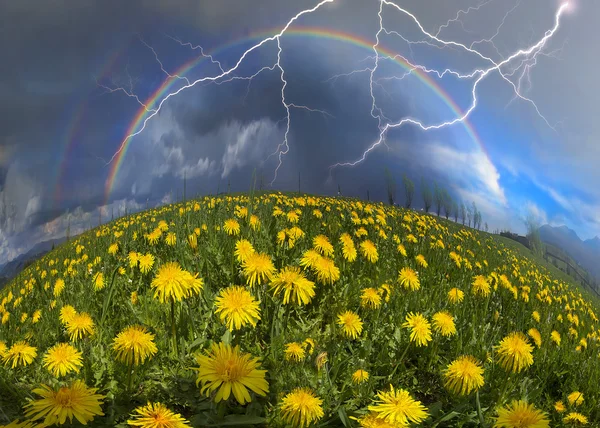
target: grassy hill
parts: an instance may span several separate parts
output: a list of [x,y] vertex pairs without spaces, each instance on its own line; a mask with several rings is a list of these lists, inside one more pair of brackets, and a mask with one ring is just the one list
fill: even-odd
[[[398,420],[425,427],[491,426],[525,413],[542,426],[569,426],[572,420],[587,420],[592,427],[600,424],[600,394],[593,380],[600,378],[598,301],[572,283],[572,279],[515,241],[469,229],[430,215],[352,199],[272,193],[201,198],[130,215],[84,234],[39,259],[0,293],[0,426],[16,421],[74,426],[83,421],[89,426],[152,426],[148,420],[160,417],[180,427],[185,419],[190,426],[398,426]],[[69,401],[76,416],[71,422],[64,407]],[[51,414],[65,414],[64,421]]]

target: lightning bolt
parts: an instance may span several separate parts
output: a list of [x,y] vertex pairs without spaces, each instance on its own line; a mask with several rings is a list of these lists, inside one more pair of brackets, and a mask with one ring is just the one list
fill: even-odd
[[[379,0],[378,12],[379,26],[372,49],[374,54],[362,61],[370,60],[374,65],[334,76],[326,81],[333,84],[341,77],[350,77],[362,73],[369,74],[369,90],[371,98],[370,115],[377,122],[379,133],[378,139],[369,146],[356,161],[332,164],[329,168],[330,174],[335,168],[345,166],[351,167],[363,162],[372,151],[382,144],[386,145],[385,139],[389,130],[408,125],[414,125],[425,131],[444,128],[466,120],[478,105],[477,89],[479,84],[489,75],[497,72],[500,77],[512,87],[515,100],[519,99],[532,105],[537,114],[550,128],[555,129],[542,114],[534,101],[523,94],[523,87],[531,87],[530,70],[537,65],[538,56],[551,56],[555,54],[544,52],[547,43],[559,29],[561,18],[570,3],[564,3],[556,11],[554,25],[536,42],[504,58],[494,42],[508,17],[520,4],[520,0],[507,12],[493,35],[488,39],[481,39],[468,44],[442,38],[440,34],[453,23],[459,22],[465,32],[472,33],[464,27],[461,17],[478,10],[494,0],[488,0],[459,12],[434,32],[427,31],[415,15],[390,0]],[[336,0],[322,0],[311,8],[302,10],[292,17],[278,33],[263,39],[244,51],[232,67],[227,68],[204,50],[202,46],[182,41],[172,36],[165,35],[182,46],[198,52],[218,68],[218,73],[193,80],[183,76],[173,75],[166,70],[155,49],[140,37],[140,41],[152,52],[163,73],[170,78],[178,78],[185,84],[163,97],[159,103],[151,108],[145,106],[133,92],[131,80],[129,88],[101,86],[108,92],[121,92],[137,101],[148,113],[138,130],[125,137],[106,165],[110,165],[122,151],[129,140],[144,131],[149,121],[155,117],[169,99],[197,85],[213,84],[218,85],[240,80],[249,81],[245,97],[249,94],[251,81],[263,72],[278,72],[281,83],[281,103],[286,115],[279,122],[285,122],[285,132],[275,151],[268,158],[276,155],[278,160],[271,186],[276,180],[284,158],[290,149],[291,110],[304,110],[311,113],[318,113],[327,118],[333,116],[326,111],[296,104],[288,100],[286,90],[288,83],[282,61],[282,48],[281,39],[293,23],[303,16],[314,12],[323,6]],[[391,121],[377,104],[375,87],[379,88],[391,98],[382,83],[391,80],[401,80],[418,70],[441,79],[448,75],[456,79],[472,81],[470,106],[462,115],[451,120],[429,124],[412,117],[406,117],[398,121]],[[450,68],[442,69],[429,68],[414,61],[413,45],[426,45],[440,49],[450,49],[468,53],[483,61],[487,65],[466,72]],[[392,9],[408,17],[414,22],[423,35],[422,40],[410,40],[397,31],[387,29],[384,25],[384,7]],[[251,53],[273,42],[277,48],[276,61],[268,66],[263,66],[250,76],[238,76],[237,71]],[[410,60],[401,55],[383,56],[378,51],[382,34],[399,38],[406,43],[410,52]],[[380,62],[401,59],[410,66],[403,75],[377,77]],[[495,60],[475,48],[483,42],[493,46],[501,60]]]
[[448,20],[444,25],[440,26],[435,35],[438,38],[442,30],[449,27],[451,23],[455,22],[459,22],[462,28],[466,32],[471,32],[464,27],[464,22],[460,18],[461,13],[466,16],[469,12],[474,11],[478,11],[482,7],[493,1],[494,0],[488,0],[476,6],[472,6],[465,10],[459,10],[454,18]]
[[507,11],[502,20],[500,24],[497,28],[495,33],[491,37],[487,39],[483,39],[472,42],[469,46],[472,50],[473,46],[483,43],[488,43],[493,47],[500,58],[503,58],[503,56],[494,42],[494,39],[499,36],[500,32],[506,21],[509,15],[511,14],[520,6],[521,0],[517,0],[515,4],[511,9]]
[[165,36],[177,42],[183,47],[188,47],[193,50],[200,50],[200,55],[204,58],[210,59],[211,63],[217,65],[221,73],[226,73],[222,66],[220,62],[214,59],[214,57],[209,54],[206,54],[202,46],[198,45],[194,45],[189,42],[184,42],[179,39],[169,35],[165,34]]
[[172,75],[167,71],[166,70],[157,53],[154,48],[147,43],[139,34],[138,37],[141,43],[145,45],[149,50],[151,50],[163,73],[167,75],[170,78],[176,78],[185,81],[189,86],[190,82],[186,77],[179,76],[178,74]]
[[[253,75],[254,76],[267,69],[274,70],[276,67],[280,72],[280,78],[282,82],[281,96],[282,98],[282,104],[286,111],[286,126],[283,141],[278,145],[277,150],[278,162],[271,185],[273,184],[277,177],[278,171],[282,164],[283,156],[289,152],[289,137],[291,121],[290,114],[291,108],[304,109],[311,111],[317,111],[324,114],[329,114],[321,110],[312,109],[305,106],[300,106],[286,101],[285,90],[287,83],[285,79],[285,71],[281,64],[281,55],[282,51],[280,39],[294,22],[298,20],[301,16],[315,12],[324,5],[332,2],[335,0],[322,0],[311,8],[302,10],[292,17],[280,31],[274,35],[263,39],[245,51],[243,53],[233,67],[225,70],[221,65],[210,56],[206,55],[201,47],[195,46],[173,39],[184,45],[194,48],[200,49],[202,55],[209,58],[218,65],[221,72],[214,76],[206,76],[187,83],[176,90],[167,94],[154,109],[150,109],[146,108],[150,114],[144,119],[141,126],[137,131],[126,136],[121,143],[118,149],[112,156],[107,163],[109,166],[125,147],[127,141],[143,132],[146,127],[148,122],[160,112],[164,104],[171,98],[176,96],[182,92],[201,83],[224,83],[221,81],[230,80],[251,79],[252,77],[246,77],[235,76],[234,74],[250,53],[271,42],[276,42],[278,50],[277,59],[276,63],[270,67],[264,67]],[[167,71],[161,65],[163,72]]]
[[[478,105],[477,88],[480,82],[493,72],[497,71],[501,78],[511,85],[516,97],[532,104],[536,112],[546,123],[550,127],[554,129],[540,111],[534,101],[521,94],[520,87],[513,82],[502,72],[502,68],[508,65],[516,59],[524,58],[528,59],[535,58],[545,46],[547,42],[558,30],[560,26],[560,19],[570,4],[564,2],[557,10],[553,27],[545,32],[544,36],[536,43],[525,49],[521,49],[499,62],[495,61],[474,48],[452,40],[443,40],[437,35],[427,32],[415,15],[389,0],[381,0],[378,14],[379,20],[379,29],[375,36],[374,53],[374,65],[370,70],[370,93],[372,102],[371,116],[378,121],[379,135],[377,140],[369,146],[357,160],[349,162],[340,162],[330,166],[330,175],[335,168],[344,166],[352,167],[364,161],[371,152],[383,143],[389,130],[401,127],[407,124],[415,125],[424,131],[445,128],[466,120]],[[408,117],[396,122],[387,122],[383,124],[382,116],[375,113],[381,110],[377,107],[376,98],[373,90],[374,82],[374,77],[379,64],[380,58],[377,48],[380,43],[380,34],[383,32],[387,34],[383,22],[383,9],[384,5],[391,7],[411,18],[423,34],[433,41],[445,46],[452,46],[473,54],[491,64],[488,68],[476,69],[470,73],[464,74],[448,69],[442,72],[415,65],[403,58],[411,67],[415,67],[427,73],[435,73],[439,78],[449,73],[461,79],[476,78],[471,89],[472,102],[468,109],[462,115],[451,120],[433,124],[426,124],[414,118]]]

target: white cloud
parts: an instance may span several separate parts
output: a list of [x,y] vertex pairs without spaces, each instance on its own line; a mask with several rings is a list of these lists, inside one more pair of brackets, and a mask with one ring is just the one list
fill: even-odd
[[545,211],[532,201],[528,201],[525,206],[525,212],[521,214],[523,218],[527,218],[528,215],[534,216],[533,217],[539,225],[548,224],[548,217]]
[[275,142],[283,140],[283,132],[277,126],[277,124],[269,119],[261,119],[263,120],[254,121],[244,125],[237,121],[229,123],[225,129],[221,129],[223,134],[229,134],[234,137],[230,141],[234,141],[228,144],[222,158],[222,178],[226,177],[233,169],[240,168],[250,163],[264,160],[265,148],[273,146]]
[[79,234],[90,228],[97,227],[99,216],[103,224],[110,220],[113,213],[115,218],[128,212],[134,212],[142,209],[143,205],[133,200],[123,199],[114,201],[110,204],[97,207],[93,210],[85,212],[81,206],[70,212],[66,212],[50,221],[31,229],[26,229],[14,234],[8,235],[0,229],[0,265],[11,260],[19,255],[28,251],[35,245],[40,242],[59,239],[65,236],[68,227],[69,227],[71,236]]

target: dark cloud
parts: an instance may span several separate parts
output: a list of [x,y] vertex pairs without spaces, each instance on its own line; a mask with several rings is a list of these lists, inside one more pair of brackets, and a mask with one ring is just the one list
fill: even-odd
[[[122,92],[109,93],[95,84],[98,77],[105,86],[124,85],[146,100],[166,77],[144,41],[154,48],[169,72],[199,53],[180,46],[165,34],[205,46],[208,51],[266,28],[282,27],[297,11],[316,5],[316,0],[285,2],[277,0],[233,0],[207,1],[185,0],[75,2],[67,0],[50,2],[0,0],[0,98],[0,208],[5,211],[0,224],[0,262],[49,235],[57,236],[72,215],[81,229],[107,209],[104,188],[110,169],[106,161],[115,153],[140,106]],[[281,39],[287,102],[327,111],[330,115],[292,108],[289,147],[275,185],[283,189],[296,189],[299,171],[303,190],[335,193],[339,182],[344,194],[385,199],[383,168],[387,166],[399,182],[405,172],[418,184],[421,176],[447,183],[457,197],[479,198],[499,220],[501,212],[481,192],[498,193],[495,169],[455,132],[425,134],[412,125],[389,133],[389,149],[378,148],[359,167],[336,169],[331,176],[329,166],[335,162],[355,160],[378,137],[377,122],[372,116],[367,72],[326,82],[329,77],[373,64],[364,58],[373,52],[345,42],[287,35]],[[166,195],[175,198],[186,176],[190,194],[222,191],[230,181],[233,190],[245,190],[255,168],[269,183],[277,163],[276,156],[265,160],[282,141],[285,126],[279,69],[262,73],[249,85],[244,79],[221,84],[200,84],[169,100],[143,132],[132,140],[109,203],[140,207],[162,201]],[[562,138],[572,135],[581,150],[572,150],[554,135],[553,151],[531,139],[525,143],[544,164],[556,172],[566,156],[576,166],[571,176],[558,174],[557,180],[572,181],[584,187],[597,178],[596,122],[583,95],[599,89],[593,71],[579,71],[580,79],[571,85],[555,85],[555,77],[565,82],[583,52],[583,42],[592,36],[590,27],[575,22],[592,20],[593,10],[567,20],[565,32],[572,41],[562,52],[564,61],[548,56],[540,58],[541,74],[531,73],[534,84],[530,93],[554,121],[566,118]],[[344,31],[374,42],[378,24],[377,2],[337,0],[316,13],[302,17],[296,25],[328,27],[331,31]],[[524,3],[508,16],[497,45],[503,55],[543,34],[553,19],[554,7],[541,0]],[[416,115],[435,121],[447,111],[413,88],[424,86],[413,78],[403,86],[392,82],[375,89],[379,102],[393,118]],[[495,0],[444,29],[441,34],[467,43],[492,36],[503,15],[516,4]],[[433,67],[456,67],[465,71],[484,62],[454,50],[412,46],[394,35],[381,36],[386,46]],[[425,28],[434,33],[449,19],[476,2],[468,0],[439,2],[408,0],[397,2],[420,18]],[[272,43],[251,54],[232,77],[249,76],[275,60],[278,48]],[[418,40],[422,38],[411,19],[386,6],[385,23]],[[522,121],[521,114],[541,136],[539,119],[530,107],[521,105],[502,120]],[[485,85],[487,107],[506,97],[506,86],[498,78]],[[463,155],[472,160],[471,171],[444,168],[440,149],[442,142],[458,165]],[[249,45],[240,44],[219,52],[218,59],[230,68]],[[201,65],[188,74],[191,79],[216,73],[215,65]],[[466,86],[458,97],[467,106],[471,96]],[[481,50],[492,56],[497,52],[484,42]],[[381,75],[398,70],[389,65],[381,66]],[[481,181],[478,188],[468,185],[475,178]],[[493,105],[497,113],[505,106]],[[564,37],[551,47],[560,47]]]

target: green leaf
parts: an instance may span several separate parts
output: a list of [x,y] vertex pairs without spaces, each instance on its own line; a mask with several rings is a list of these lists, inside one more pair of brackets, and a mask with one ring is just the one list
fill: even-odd
[[230,330],[226,330],[226,331],[222,337],[221,336],[221,341],[226,344],[230,344],[231,343],[232,335]]
[[452,411],[436,421],[432,424],[432,428],[438,426],[440,423],[449,421],[450,420],[460,415],[461,414],[455,411]]
[[338,410],[338,414],[341,420],[345,427],[350,427],[352,426],[349,418],[346,411],[345,407],[339,407]]

